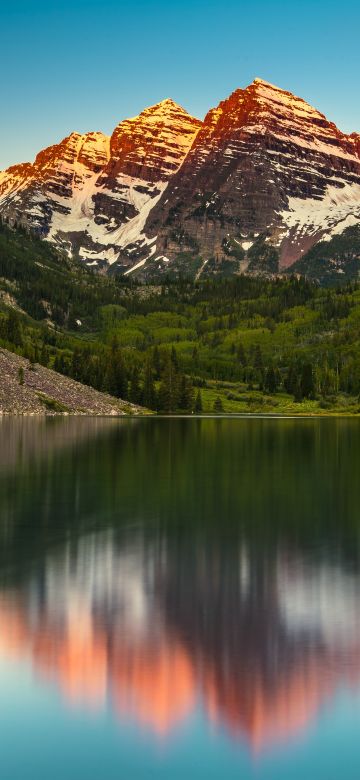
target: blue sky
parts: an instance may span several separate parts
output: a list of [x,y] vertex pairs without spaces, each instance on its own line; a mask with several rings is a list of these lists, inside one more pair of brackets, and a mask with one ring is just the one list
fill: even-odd
[[16,162],[32,159],[38,150],[61,139],[72,131],[102,130],[109,133],[119,121],[166,97],[171,97],[199,118],[237,87],[245,86],[258,76],[299,94],[325,113],[345,131],[360,130],[359,78],[360,74],[360,4],[349,0],[346,4],[330,0],[254,1],[230,0],[101,0],[0,0],[0,169]]

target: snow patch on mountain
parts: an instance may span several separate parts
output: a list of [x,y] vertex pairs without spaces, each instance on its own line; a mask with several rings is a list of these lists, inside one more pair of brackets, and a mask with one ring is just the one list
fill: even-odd
[[287,229],[295,229],[297,234],[305,233],[310,234],[316,234],[323,232],[329,235],[340,233],[347,227],[360,221],[360,184],[346,184],[341,187],[329,185],[322,200],[315,199],[289,198],[288,210],[282,212],[281,217]]

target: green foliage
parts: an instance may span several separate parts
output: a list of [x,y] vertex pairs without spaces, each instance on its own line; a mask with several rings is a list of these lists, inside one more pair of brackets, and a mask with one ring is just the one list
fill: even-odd
[[194,410],[195,414],[200,414],[204,411],[203,410],[202,398],[200,390],[197,391],[194,407]]
[[214,405],[213,410],[215,413],[222,413],[223,411],[223,404],[221,399],[218,395],[214,401]]
[[350,280],[358,279],[360,270],[360,225],[345,228],[342,234],[333,236],[330,241],[323,241],[318,243],[313,247],[291,268],[291,272],[305,275],[310,279],[320,282],[324,285],[331,286],[338,285],[339,281],[343,283]]
[[0,345],[26,357],[33,364],[40,363],[96,388],[162,412],[212,411],[218,396],[225,411],[267,411],[316,412],[322,409],[358,409],[360,390],[360,286],[355,281],[333,289],[322,289],[304,278],[286,277],[271,280],[258,276],[214,277],[195,282],[179,277],[175,282],[169,279],[160,286],[135,284],[128,280],[97,276],[56,253],[52,247],[26,235],[0,227],[0,289],[4,293],[0,310]]
[[279,262],[279,253],[275,248],[267,244],[264,236],[259,236],[248,251],[248,257],[249,261],[248,270],[254,272],[270,273],[275,274],[278,272]]
[[67,406],[58,401],[54,399],[49,397],[43,393],[38,392],[38,396],[41,402],[43,403],[47,410],[52,411],[57,413],[62,412],[68,412],[69,410]]

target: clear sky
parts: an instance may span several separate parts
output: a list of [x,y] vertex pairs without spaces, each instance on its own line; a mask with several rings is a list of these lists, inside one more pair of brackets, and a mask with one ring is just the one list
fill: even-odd
[[62,0],[0,0],[0,169],[16,162],[32,160],[37,151],[67,135],[72,131],[102,130],[109,133],[119,121],[166,97],[171,97],[201,119],[207,111],[236,88],[245,86],[258,76],[303,96],[347,132],[360,131],[360,3],[350,0],[345,3],[331,0],[251,0]]

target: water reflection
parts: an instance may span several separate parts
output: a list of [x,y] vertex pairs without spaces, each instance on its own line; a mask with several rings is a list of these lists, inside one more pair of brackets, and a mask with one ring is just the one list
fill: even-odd
[[360,675],[360,569],[359,564],[360,448],[357,420],[291,421],[251,420],[128,420],[50,420],[0,420],[0,665],[31,663],[40,685],[60,691],[70,710],[79,705],[94,712],[110,711],[118,724],[130,723],[163,741],[200,711],[215,734],[225,731],[236,742],[245,741],[253,753],[311,732],[340,689],[358,690]]
[[358,572],[346,570],[340,562],[278,545],[269,550],[236,535],[200,543],[182,536],[129,530],[124,532],[110,530],[69,541],[59,550],[48,553],[19,587],[3,588],[0,595],[0,656],[4,658],[30,659],[40,679],[57,685],[70,705],[80,702],[91,708],[110,708],[119,719],[128,718],[162,738],[200,706],[210,721],[237,739],[245,739],[254,752],[274,743],[285,741],[312,725],[322,706],[340,686],[358,686],[360,675],[360,580]]

